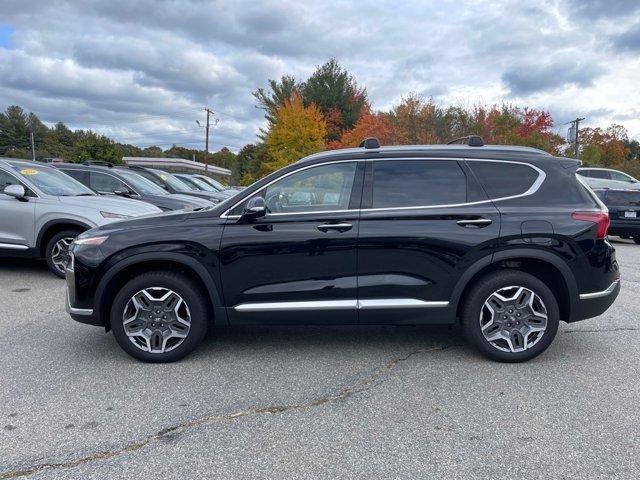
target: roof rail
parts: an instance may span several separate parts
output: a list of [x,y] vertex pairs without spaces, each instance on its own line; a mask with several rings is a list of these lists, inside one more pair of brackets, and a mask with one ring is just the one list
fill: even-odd
[[88,160],[90,161],[85,161],[84,160],[83,165],[92,166],[105,166],[111,168],[115,167],[112,163],[104,161],[92,160]]
[[370,137],[365,139],[360,143],[359,147],[363,147],[366,149],[375,149],[380,148],[380,144],[377,138],[373,137]]
[[485,145],[484,141],[482,137],[478,135],[469,135],[463,137],[457,138],[447,142],[447,145],[454,144],[461,144],[470,146],[475,147],[480,147]]

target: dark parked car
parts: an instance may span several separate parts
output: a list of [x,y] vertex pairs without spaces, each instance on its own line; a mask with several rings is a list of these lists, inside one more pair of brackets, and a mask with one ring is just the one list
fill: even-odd
[[640,244],[640,191],[634,190],[600,189],[595,191],[609,210],[611,222],[608,234],[633,239],[636,243]]
[[187,185],[172,174],[157,169],[135,166],[129,166],[128,168],[143,176],[162,188],[171,193],[188,195],[205,199],[214,203],[218,203],[226,199],[227,197],[216,192],[206,192]]
[[605,206],[575,176],[579,162],[525,147],[483,146],[480,137],[472,137],[468,145],[381,147],[372,139],[362,148],[338,150],[311,155],[260,180],[228,201],[207,211],[131,220],[85,232],[74,245],[67,275],[69,313],[75,320],[112,329],[122,349],[145,362],[177,361],[197,347],[212,321],[218,324],[451,324],[459,321],[468,340],[485,355],[499,361],[515,362],[531,359],[545,350],[554,339],[560,320],[572,322],[600,315],[613,303],[620,289],[615,251],[607,239],[609,217]]
[[144,177],[132,170],[107,164],[103,165],[86,165],[66,163],[52,165],[99,194],[113,194],[128,198],[138,199],[154,205],[165,211],[186,209],[191,210],[211,206],[212,202],[190,196],[179,194],[171,194]]
[[190,174],[174,174],[175,177],[184,182],[188,185],[198,190],[208,192],[216,193],[228,198],[235,195],[238,191],[227,189],[220,190],[210,184],[202,179]]
[[243,189],[245,187],[228,186],[224,185],[216,180],[212,178],[205,175],[199,174],[191,174],[192,177],[196,177],[203,181],[204,181],[213,187],[218,191],[232,191],[236,193]]

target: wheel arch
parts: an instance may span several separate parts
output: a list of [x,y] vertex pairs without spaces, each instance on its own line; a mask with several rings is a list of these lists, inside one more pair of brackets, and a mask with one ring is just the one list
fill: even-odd
[[[122,285],[139,274],[151,271],[165,271],[180,272],[193,280],[201,287],[207,301],[210,314],[216,319],[216,323],[226,323],[226,313],[222,307],[222,298],[211,273],[199,262],[193,258],[183,254],[170,252],[150,252],[137,254],[126,258],[111,266],[97,284],[94,303],[100,321],[108,331],[110,327],[110,306],[118,290],[117,286]],[[223,312],[225,317],[219,318]]]
[[42,258],[44,257],[47,244],[50,239],[57,233],[67,229],[75,229],[85,231],[94,228],[90,225],[77,220],[69,219],[59,219],[55,220],[51,220],[47,222],[41,227],[36,240],[36,250]]
[[473,287],[475,283],[487,274],[502,269],[513,269],[534,275],[546,284],[553,292],[557,300],[560,311],[560,319],[567,320],[571,318],[571,312],[578,297],[578,289],[573,275],[568,265],[555,255],[545,251],[530,249],[515,249],[496,253],[492,257],[488,255],[470,266],[465,272],[454,288],[451,301],[459,318],[462,304],[467,292]]

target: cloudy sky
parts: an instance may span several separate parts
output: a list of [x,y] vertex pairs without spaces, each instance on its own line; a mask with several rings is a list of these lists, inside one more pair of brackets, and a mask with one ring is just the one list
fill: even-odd
[[204,121],[203,106],[214,109],[218,123],[212,131],[212,151],[228,145],[233,151],[252,141],[263,122],[262,112],[256,108],[250,92],[285,73],[304,78],[333,55],[365,86],[375,109],[387,109],[409,91],[431,96],[442,105],[506,101],[550,110],[561,133],[566,128],[561,124],[579,115],[587,118],[587,125],[603,127],[613,122],[625,124],[632,136],[640,138],[640,0],[366,1],[303,2],[299,1],[109,0],[97,1],[27,0],[0,0],[0,110],[14,103],[38,114],[46,122],[62,121],[75,128],[90,128],[128,143],[169,147],[172,143],[202,148],[204,133],[194,120]]

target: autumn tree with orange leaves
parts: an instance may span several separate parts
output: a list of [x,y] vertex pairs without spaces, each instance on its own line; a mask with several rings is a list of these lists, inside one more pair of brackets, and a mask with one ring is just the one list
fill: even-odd
[[300,95],[294,94],[291,98],[285,101],[280,107],[276,108],[274,122],[265,139],[266,148],[270,159],[261,166],[260,177],[292,163],[307,155],[323,150],[325,146],[326,126],[321,110],[313,104],[305,106]]

